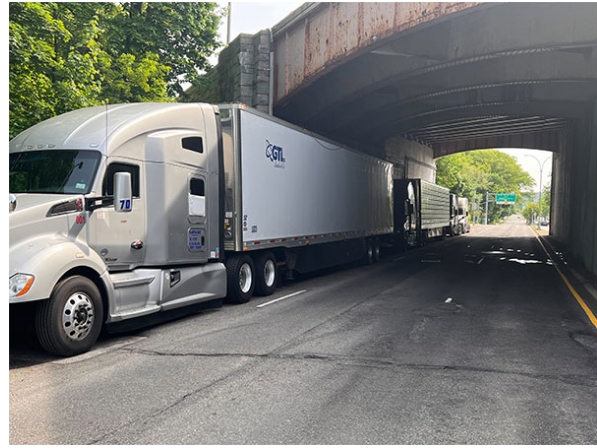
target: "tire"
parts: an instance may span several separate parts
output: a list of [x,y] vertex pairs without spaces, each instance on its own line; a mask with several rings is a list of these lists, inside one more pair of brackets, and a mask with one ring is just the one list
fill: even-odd
[[262,296],[267,296],[272,294],[275,290],[278,278],[278,270],[275,256],[270,252],[266,252],[257,255],[255,259],[255,269],[256,275],[255,294]]
[[80,276],[73,276],[62,281],[56,285],[49,299],[42,302],[37,306],[35,322],[37,336],[40,343],[45,350],[51,353],[65,357],[77,355],[88,351],[96,342],[100,334],[103,324],[103,302],[98,288],[90,279]]
[[373,241],[373,263],[375,263],[379,262],[380,258],[380,243],[378,238],[375,238]]
[[363,260],[365,265],[372,265],[374,262],[374,246],[372,240],[368,238],[368,239],[365,240],[365,254]]
[[226,264],[227,276],[227,295],[226,302],[236,304],[248,303],[254,293],[255,285],[255,267],[252,258],[245,254],[241,255],[235,255],[230,258]]

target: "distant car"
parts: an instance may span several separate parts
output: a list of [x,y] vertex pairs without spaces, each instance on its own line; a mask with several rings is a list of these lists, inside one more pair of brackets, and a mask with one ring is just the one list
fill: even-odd
[[549,221],[544,220],[540,222],[540,225],[543,226],[549,226]]

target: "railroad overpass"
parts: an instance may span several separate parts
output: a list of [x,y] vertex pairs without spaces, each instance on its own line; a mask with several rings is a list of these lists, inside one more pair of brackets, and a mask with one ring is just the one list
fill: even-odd
[[457,152],[478,149],[515,147],[553,151],[551,234],[569,247],[571,253],[597,276],[597,3],[370,3],[358,3],[306,3],[271,29],[252,35],[241,35],[222,53],[208,89],[191,89],[191,99],[214,102],[240,101],[301,126],[393,162],[396,168],[396,177],[421,177],[434,180],[434,158]]

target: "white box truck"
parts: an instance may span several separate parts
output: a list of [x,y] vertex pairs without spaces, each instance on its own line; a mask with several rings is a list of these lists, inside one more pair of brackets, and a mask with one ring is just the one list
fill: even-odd
[[34,320],[39,341],[45,350],[65,357],[85,352],[95,343],[103,325],[175,308],[210,301],[248,302],[253,294],[272,294],[281,269],[302,272],[364,257],[373,263],[378,256],[380,238],[393,232],[392,164],[352,150],[284,122],[239,105],[216,106],[200,103],[146,103],[114,105],[87,108],[63,114],[31,127],[10,141],[9,250],[9,303],[36,302]]

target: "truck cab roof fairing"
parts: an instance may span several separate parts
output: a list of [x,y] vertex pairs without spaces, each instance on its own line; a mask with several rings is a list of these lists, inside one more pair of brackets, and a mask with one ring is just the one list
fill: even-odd
[[212,106],[200,103],[134,103],[91,107],[76,110],[46,120],[28,129],[10,141],[9,152],[30,151],[55,148],[66,149],[94,149],[109,157],[112,151],[127,141],[145,133],[163,129],[197,129],[198,120],[196,116],[201,115],[203,108]]

